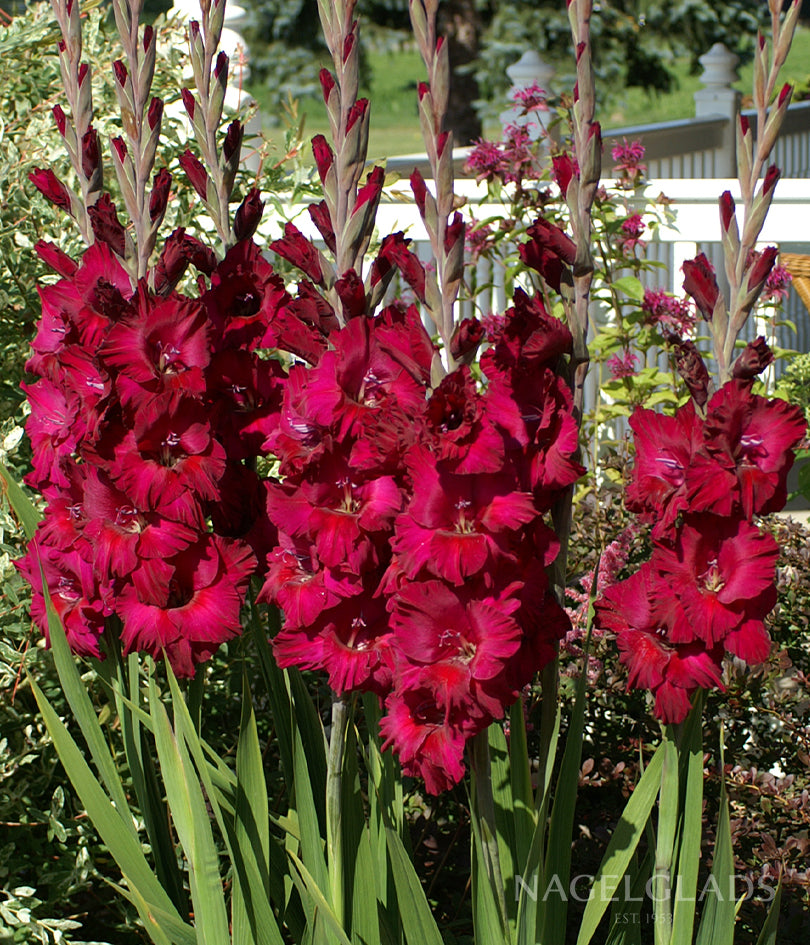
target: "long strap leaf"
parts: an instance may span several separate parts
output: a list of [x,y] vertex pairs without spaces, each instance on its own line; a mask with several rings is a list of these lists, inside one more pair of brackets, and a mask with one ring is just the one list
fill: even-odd
[[155,740],[168,802],[179,839],[189,863],[189,879],[199,945],[225,945],[231,941],[227,912],[219,869],[219,861],[204,797],[184,741],[173,730],[166,710],[158,695],[154,677],[150,677],[149,690],[150,709],[155,725]]
[[665,750],[662,742],[652,757],[628,801],[617,824],[595,877],[582,919],[576,945],[589,945],[629,865],[633,854],[643,833],[660,788],[661,774]]
[[198,945],[196,931],[181,919],[166,892],[161,886],[144,856],[140,842],[128,827],[129,812],[120,812],[113,804],[94,775],[67,729],[35,682],[31,681],[32,690],[44,720],[66,772],[100,837],[111,853],[132,893],[132,900],[138,907],[146,929],[157,945],[162,945],[166,938],[175,945]]

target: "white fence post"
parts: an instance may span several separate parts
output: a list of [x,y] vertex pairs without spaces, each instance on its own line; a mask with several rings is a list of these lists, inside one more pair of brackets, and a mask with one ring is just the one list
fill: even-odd
[[716,43],[699,60],[705,71],[701,79],[704,86],[694,94],[696,118],[720,117],[728,119],[724,129],[722,147],[716,158],[715,169],[716,176],[730,178],[735,177],[737,172],[736,153],[736,122],[742,94],[731,87],[738,79],[736,68],[739,58],[721,43]]
[[506,72],[512,83],[507,97],[513,104],[499,115],[503,128],[517,125],[525,128],[532,140],[538,140],[544,132],[551,112],[535,111],[526,114],[520,104],[515,101],[515,93],[536,85],[549,95],[551,82],[555,74],[554,67],[545,62],[535,50],[527,50],[514,65],[507,67]]

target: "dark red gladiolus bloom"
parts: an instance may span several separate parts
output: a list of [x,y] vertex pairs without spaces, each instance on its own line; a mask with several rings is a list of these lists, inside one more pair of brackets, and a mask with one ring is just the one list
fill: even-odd
[[310,280],[317,284],[323,284],[323,276],[319,253],[309,240],[308,241],[293,223],[289,222],[285,226],[284,235],[282,239],[277,240],[270,244],[271,249],[305,273]]
[[40,240],[35,244],[34,249],[37,254],[51,269],[64,278],[69,279],[74,275],[78,268],[78,264],[55,244],[44,240]]
[[327,202],[323,200],[318,203],[310,204],[307,209],[311,219],[321,234],[328,248],[332,253],[336,253],[336,246],[335,235],[332,221]]
[[773,353],[767,344],[764,337],[760,336],[753,341],[749,342],[734,362],[732,372],[734,378],[743,381],[752,380],[774,361]]
[[806,435],[806,424],[800,408],[777,399],[769,400],[751,393],[748,384],[733,380],[715,394],[708,404],[705,433],[705,447],[714,463],[714,468],[704,465],[693,475],[694,508],[712,508],[712,501],[722,499],[721,491],[733,499],[746,518],[780,510],[786,502],[786,478],[794,459],[793,451]]
[[503,704],[488,694],[488,688],[501,676],[522,643],[522,632],[513,615],[519,606],[518,599],[497,600],[461,589],[452,588],[440,581],[431,581],[407,583],[394,597],[392,619],[397,651],[405,659],[398,666],[401,681],[408,689],[411,682],[441,681],[449,705],[463,708],[473,716],[485,713],[498,717],[503,713]]
[[466,741],[476,730],[476,725],[464,709],[453,709],[440,682],[433,682],[417,687],[411,686],[403,691],[395,690],[386,701],[386,714],[380,722],[380,732],[384,740],[383,749],[394,747],[404,774],[422,778],[429,793],[438,794],[450,788],[462,778],[465,772],[463,757]]
[[595,605],[595,626],[616,632],[621,662],[628,667],[628,684],[630,688],[649,689],[655,697],[655,715],[666,723],[682,722],[691,708],[690,698],[695,689],[721,686],[720,661],[722,657],[722,645],[707,649],[700,640],[680,645],[671,642],[668,627],[660,608],[656,606],[657,586],[651,565],[645,564],[631,577],[607,589]]
[[518,490],[516,481],[507,473],[481,474],[474,476],[458,475],[444,470],[426,450],[414,448],[407,459],[414,484],[413,498],[405,512],[397,518],[392,547],[408,577],[413,578],[424,568],[431,574],[457,585],[463,584],[468,577],[513,556],[510,547],[510,536],[524,525],[534,520],[538,514],[531,495]]
[[294,665],[306,668],[319,669],[328,673],[330,686],[338,693],[361,690],[384,696],[390,691],[392,679],[392,634],[384,603],[366,592],[355,596],[343,598],[333,607],[322,610],[312,622],[305,626],[285,626],[273,641],[274,652],[281,668]]
[[32,587],[31,617],[48,640],[48,619],[45,605],[42,575],[49,590],[52,605],[64,629],[67,640],[74,653],[101,658],[100,644],[106,617],[111,613],[102,600],[99,586],[94,577],[92,566],[76,551],[68,551],[47,546],[34,541],[29,546],[26,556],[18,562],[17,567]]
[[531,242],[520,244],[518,248],[523,263],[538,272],[552,289],[559,293],[564,267],[573,265],[576,255],[576,247],[573,241],[558,227],[541,217],[526,230]]
[[225,469],[225,453],[221,445],[213,438],[208,413],[200,402],[173,393],[160,395],[147,402],[136,416],[135,423],[118,448],[111,470],[123,490],[127,491],[141,508],[151,508],[177,500],[191,502],[193,496],[214,500],[218,493],[218,482]]
[[123,624],[121,637],[126,652],[144,650],[158,659],[165,651],[177,676],[193,677],[197,663],[208,660],[220,645],[240,632],[240,610],[246,588],[256,561],[245,544],[213,536],[204,536],[200,541],[169,559],[144,562],[120,594],[117,609]]
[[139,408],[147,405],[154,396],[164,393],[175,392],[201,398],[206,388],[203,373],[210,361],[210,337],[204,309],[200,301],[183,298],[169,298],[149,305],[134,318],[124,320],[113,326],[108,333],[102,351],[105,362],[117,369],[117,387],[123,404]]
[[[775,603],[774,577],[778,548],[773,538],[751,525],[738,519],[707,515],[686,516],[673,545],[658,545],[650,562],[650,568],[662,579],[668,590],[659,582],[653,582],[659,602],[671,598],[678,602],[669,615],[669,639],[674,643],[690,643],[699,638],[708,648],[724,641],[725,636],[748,619],[762,619]],[[773,588],[773,597],[767,592]]]
[[638,407],[629,420],[633,432],[636,451],[631,480],[626,489],[627,508],[640,514],[643,520],[654,522],[654,535],[662,536],[672,528],[679,513],[689,507],[689,489],[687,475],[696,455],[703,448],[703,432],[702,425],[690,402],[678,410],[674,418]]
[[202,299],[215,330],[225,348],[246,346],[250,351],[259,346],[276,346],[268,335],[273,331],[273,323],[289,300],[283,282],[263,256],[258,246],[251,241],[241,241],[231,248],[211,276],[211,286]]

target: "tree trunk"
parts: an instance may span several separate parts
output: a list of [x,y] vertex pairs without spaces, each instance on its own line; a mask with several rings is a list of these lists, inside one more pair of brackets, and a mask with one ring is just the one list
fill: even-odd
[[451,74],[448,111],[444,130],[453,132],[455,146],[466,145],[482,135],[481,121],[472,104],[479,95],[478,85],[472,72],[462,68],[471,65],[478,56],[481,31],[481,23],[474,0],[445,0],[440,5],[438,18],[439,31],[447,40]]

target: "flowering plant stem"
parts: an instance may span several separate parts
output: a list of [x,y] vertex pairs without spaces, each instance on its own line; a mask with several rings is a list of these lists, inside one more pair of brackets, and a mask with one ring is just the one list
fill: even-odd
[[327,860],[328,864],[332,907],[340,926],[345,927],[345,882],[344,875],[345,857],[343,837],[343,782],[346,757],[346,740],[352,714],[350,697],[335,695],[332,704],[332,722],[327,759],[326,804]]

